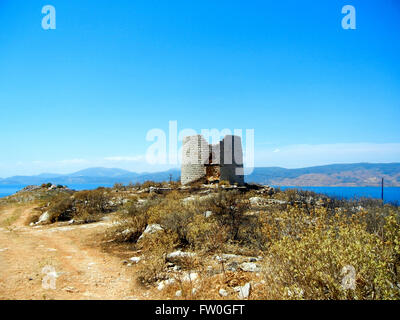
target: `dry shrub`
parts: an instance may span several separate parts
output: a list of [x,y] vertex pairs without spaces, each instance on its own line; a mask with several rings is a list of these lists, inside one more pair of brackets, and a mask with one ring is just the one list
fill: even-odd
[[49,208],[48,211],[50,215],[50,220],[51,222],[62,221],[70,220],[74,215],[75,213],[73,200],[70,195],[61,193],[63,194],[61,194],[57,195],[51,203]]
[[191,243],[194,248],[198,250],[204,250],[208,252],[222,251],[226,242],[228,241],[228,232],[226,226],[219,226],[215,219],[207,218],[203,215],[196,215],[193,219],[188,225],[188,229],[187,238],[189,243]]
[[166,256],[175,246],[177,241],[177,235],[170,232],[160,231],[154,234],[146,234],[146,236],[141,239],[140,244],[145,256],[145,261],[138,266],[137,278],[140,283],[147,285],[166,278],[165,266]]
[[219,191],[217,196],[210,198],[209,203],[211,208],[210,210],[215,213],[216,219],[219,221],[220,225],[227,226],[229,229],[229,235],[231,240],[240,240],[239,235],[240,229],[244,224],[246,220],[244,214],[250,207],[249,202],[242,194],[235,190],[231,191]]
[[39,219],[42,213],[40,211],[38,212],[33,213],[29,216],[28,217],[25,223],[27,225],[31,225],[29,224],[38,222]]
[[152,181],[149,180],[144,182],[140,185],[140,189],[145,189],[151,187],[162,187],[162,183],[160,183]]
[[74,195],[75,203],[78,212],[90,214],[103,214],[111,211],[109,203],[111,199],[110,192],[105,188],[99,188],[94,190],[87,190],[76,192]]
[[[280,220],[277,230],[270,237],[277,240],[272,243],[269,249],[264,270],[265,281],[268,285],[265,289],[258,292],[258,298],[269,299],[400,299],[400,291],[397,285],[399,279],[396,273],[396,264],[399,251],[395,244],[399,242],[399,224],[394,214],[387,219],[388,236],[391,240],[384,241],[377,235],[368,233],[366,224],[356,215],[349,217],[340,213],[333,217],[329,217],[326,209],[321,208],[316,211],[316,215],[312,221],[299,210],[298,217],[302,222],[297,224],[289,218],[286,224]],[[345,276],[344,271],[350,268],[355,268],[355,290],[343,288],[342,283]],[[303,221],[310,221],[304,225]]]
[[156,206],[160,199],[155,198],[154,200],[149,199],[142,203],[136,202],[138,201],[128,203],[125,210],[122,210],[116,218],[116,225],[108,229],[106,233],[106,240],[112,240],[116,242],[126,242],[135,243],[139,238],[142,234],[148,224],[149,216],[149,208]]

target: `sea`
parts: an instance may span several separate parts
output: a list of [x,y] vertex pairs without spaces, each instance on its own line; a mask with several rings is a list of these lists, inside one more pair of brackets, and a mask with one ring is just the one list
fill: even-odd
[[[290,189],[298,189],[311,191],[340,199],[351,199],[370,198],[381,199],[381,187],[319,187],[280,187],[281,190]],[[400,187],[384,187],[384,201],[388,203],[400,204]],[[0,185],[0,198],[13,194],[26,186],[27,185]],[[112,184],[105,184],[101,185],[97,184],[72,184],[67,187],[76,190],[88,190],[95,189],[100,186],[105,187],[112,187]]]

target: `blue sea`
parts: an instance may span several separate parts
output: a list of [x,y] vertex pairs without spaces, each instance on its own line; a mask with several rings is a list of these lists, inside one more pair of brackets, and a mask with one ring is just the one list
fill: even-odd
[[[358,199],[363,197],[381,199],[381,187],[279,187],[283,190],[290,188],[294,188],[304,190],[312,191],[334,197],[348,199]],[[400,187],[384,187],[384,196],[385,202],[400,202]],[[0,185],[0,198],[10,195],[25,187],[25,185]],[[107,187],[112,187],[112,184],[107,185],[107,184],[102,185],[94,184],[73,184],[68,186],[70,188],[76,190],[86,190],[95,189],[100,186]]]

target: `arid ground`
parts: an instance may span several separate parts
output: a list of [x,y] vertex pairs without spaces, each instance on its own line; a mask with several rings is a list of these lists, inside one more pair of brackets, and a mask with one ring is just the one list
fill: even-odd
[[[78,225],[52,224],[54,225],[31,227],[25,224],[35,205],[29,204],[15,204],[0,209],[0,299],[138,299],[145,298],[144,294],[140,287],[134,289],[132,278],[132,268],[124,265],[120,257],[107,253],[94,243],[110,222],[104,221],[90,224]],[[48,273],[53,267],[56,273],[55,289],[46,288]]]

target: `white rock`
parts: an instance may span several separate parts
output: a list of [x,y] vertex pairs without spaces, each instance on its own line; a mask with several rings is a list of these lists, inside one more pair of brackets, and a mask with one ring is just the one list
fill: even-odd
[[228,296],[228,292],[224,289],[221,288],[219,291],[219,295],[224,297]]
[[168,285],[175,283],[175,279],[174,278],[170,278],[170,279],[165,280],[165,284]]
[[141,257],[130,257],[132,258],[128,259],[134,263],[137,263],[141,261]]
[[260,267],[256,264],[252,262],[245,262],[241,264],[239,266],[243,271],[248,272],[258,272],[260,271]]
[[206,211],[202,214],[206,217],[204,218],[208,218],[213,215],[213,212],[208,210],[209,211]]
[[172,252],[167,255],[167,259],[171,259],[182,258],[192,257],[196,255],[195,253],[189,252],[184,252],[180,250],[179,250]]
[[141,236],[140,236],[138,240],[140,240],[147,234],[152,234],[162,230],[164,229],[158,224],[151,224],[149,225],[148,225]]
[[220,256],[215,256],[215,259],[220,262],[223,261],[233,259],[241,258],[241,256],[233,254],[223,254]]
[[35,224],[41,224],[49,222],[50,218],[50,213],[49,215],[48,211],[47,211],[43,213],[39,218],[38,222]]
[[241,299],[247,299],[249,297],[250,293],[251,286],[250,283],[246,283],[244,286],[240,286],[235,288],[235,290],[239,292],[238,294],[238,298]]
[[193,273],[188,273],[183,276],[182,281],[196,281],[198,278],[198,273],[192,272]]
[[181,297],[182,296],[182,292],[183,291],[179,290],[178,291],[177,290],[175,294],[176,296],[177,297]]
[[262,198],[260,197],[251,197],[249,200],[251,205],[256,206],[254,205],[258,205],[262,203]]
[[182,199],[182,202],[186,203],[194,201],[197,199],[195,196],[189,196],[189,197]]
[[157,289],[160,291],[164,289],[165,288],[165,284],[164,281],[161,281],[158,285]]

